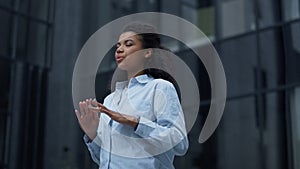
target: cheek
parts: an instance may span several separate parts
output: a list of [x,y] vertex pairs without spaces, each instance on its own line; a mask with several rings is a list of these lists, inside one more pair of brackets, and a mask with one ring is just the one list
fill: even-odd
[[140,49],[135,47],[131,47],[133,48],[130,48],[126,50],[125,49],[126,56],[133,55],[135,55],[137,52],[138,54]]
[[139,53],[134,53],[134,54],[127,56],[125,60],[126,60],[126,63],[132,65],[132,66],[137,65],[139,66],[143,64],[145,60],[143,55],[142,55]]

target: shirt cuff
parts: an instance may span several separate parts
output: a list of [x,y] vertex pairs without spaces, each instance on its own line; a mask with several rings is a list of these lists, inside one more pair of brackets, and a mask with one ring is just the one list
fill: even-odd
[[87,135],[84,135],[83,140],[84,138],[85,143],[89,145],[91,144],[95,144],[99,146],[101,145],[101,140],[98,136],[98,135],[92,140],[91,141]]
[[135,133],[142,137],[149,137],[151,132],[155,129],[155,123],[150,120],[147,119],[143,117],[140,117],[138,125],[135,131]]

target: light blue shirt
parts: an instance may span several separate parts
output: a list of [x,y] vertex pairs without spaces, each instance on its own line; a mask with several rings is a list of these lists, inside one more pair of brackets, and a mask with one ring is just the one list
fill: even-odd
[[148,75],[141,75],[134,78],[131,78],[129,82],[116,82],[116,90],[106,97],[103,104],[108,108],[119,113],[134,116],[139,118],[139,123],[136,129],[126,125],[121,124],[113,120],[105,114],[101,113],[96,137],[92,142],[88,142],[87,136],[83,136],[92,158],[99,165],[99,169],[133,169],[137,168],[142,169],[174,169],[173,162],[175,155],[184,155],[188,148],[188,142],[185,125],[183,112],[175,89],[172,83],[161,79],[155,79]]

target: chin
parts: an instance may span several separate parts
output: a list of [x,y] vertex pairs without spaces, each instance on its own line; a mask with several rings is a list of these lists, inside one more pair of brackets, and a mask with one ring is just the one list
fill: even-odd
[[122,62],[118,64],[118,68],[125,71],[127,70],[126,65],[122,64]]

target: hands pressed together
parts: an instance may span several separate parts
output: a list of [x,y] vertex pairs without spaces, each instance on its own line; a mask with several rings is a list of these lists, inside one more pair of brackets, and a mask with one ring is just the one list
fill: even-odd
[[92,140],[97,136],[97,130],[99,123],[99,112],[104,113],[110,117],[111,119],[116,121],[122,124],[127,125],[134,127],[136,127],[137,126],[139,121],[136,117],[119,113],[111,110],[106,107],[102,104],[98,102],[94,99],[95,100],[89,99],[87,99],[84,101],[79,102],[80,113],[79,111],[75,109],[75,113],[77,117],[79,123],[82,129],[88,137]]

